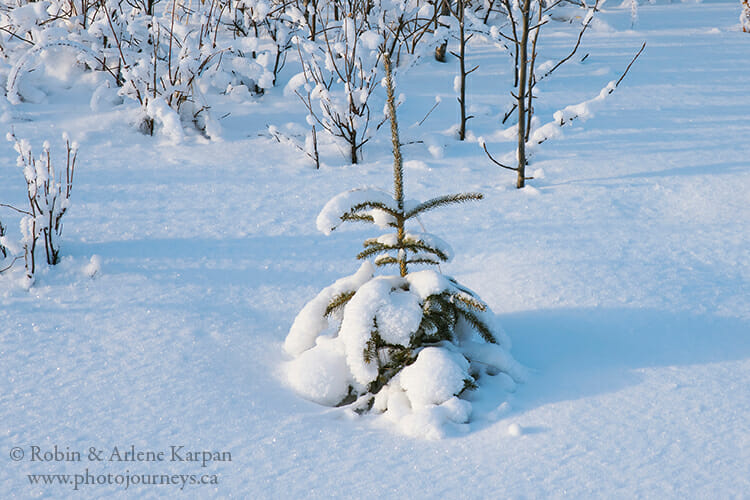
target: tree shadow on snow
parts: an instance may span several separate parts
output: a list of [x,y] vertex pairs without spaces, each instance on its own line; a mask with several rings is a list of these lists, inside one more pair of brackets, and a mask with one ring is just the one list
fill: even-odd
[[317,276],[323,286],[347,273],[356,271],[359,263],[353,258],[345,265],[331,259],[331,255],[355,255],[361,250],[348,234],[335,234],[323,239],[316,234],[306,235],[256,235],[218,239],[197,237],[193,238],[159,238],[137,239],[93,243],[68,242],[64,245],[66,253],[74,255],[100,255],[106,262],[104,272],[110,273],[162,274],[167,273],[179,273],[183,280],[195,283],[228,284],[306,282],[314,283]]
[[[740,319],[721,317],[709,314],[674,313],[651,309],[621,309],[581,308],[518,312],[501,316],[500,320],[514,341],[512,352],[517,360],[532,370],[528,381],[518,387],[517,408],[485,415],[482,422],[476,422],[475,429],[490,425],[509,414],[560,401],[574,400],[617,391],[639,383],[642,379],[639,369],[657,367],[682,366],[741,360],[750,358],[750,321]],[[496,407],[502,401],[494,401]]]

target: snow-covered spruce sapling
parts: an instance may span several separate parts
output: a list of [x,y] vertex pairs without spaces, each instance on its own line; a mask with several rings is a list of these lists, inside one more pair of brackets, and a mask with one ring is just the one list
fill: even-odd
[[[523,377],[523,368],[508,354],[509,340],[495,324],[486,304],[471,291],[453,279],[433,269],[413,270],[414,266],[434,266],[451,258],[452,251],[444,241],[432,235],[412,231],[408,226],[421,214],[438,207],[481,199],[481,193],[464,193],[437,197],[421,203],[408,201],[404,197],[403,168],[394,102],[390,58],[385,54],[387,105],[391,126],[394,162],[394,194],[375,189],[355,189],[337,195],[326,204],[317,219],[317,228],[328,235],[343,222],[356,221],[372,223],[391,232],[366,240],[358,258],[365,261],[354,275],[340,279],[322,291],[302,309],[296,318],[285,341],[285,350],[296,358],[288,366],[289,383],[303,396],[324,405],[345,406],[359,413],[371,410],[381,412],[398,421],[409,415],[423,415],[431,422],[440,421],[467,422],[472,405],[458,396],[478,385],[482,376],[504,373],[517,381]],[[391,265],[398,267],[398,274],[375,276],[375,268]]]

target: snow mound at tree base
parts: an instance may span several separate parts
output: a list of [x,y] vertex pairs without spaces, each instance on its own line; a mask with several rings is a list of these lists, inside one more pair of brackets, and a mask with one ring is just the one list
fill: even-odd
[[304,307],[296,319],[285,344],[286,352],[296,357],[286,365],[287,380],[290,386],[304,398],[326,406],[338,406],[360,414],[368,412],[381,414],[386,421],[394,423],[399,431],[410,436],[437,439],[469,422],[473,405],[466,399],[473,390],[490,379],[505,377],[516,383],[525,380],[525,369],[509,354],[510,342],[487,307],[470,291],[453,280],[435,271],[421,271],[401,276],[373,276],[371,265],[366,262],[354,276],[341,279],[324,290]]

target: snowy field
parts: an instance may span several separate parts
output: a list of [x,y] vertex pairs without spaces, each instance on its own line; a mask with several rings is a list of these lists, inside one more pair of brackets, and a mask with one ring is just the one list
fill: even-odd
[[[481,68],[469,78],[469,141],[455,140],[454,58],[444,65],[428,59],[397,77],[398,91],[407,97],[399,112],[403,142],[422,141],[404,147],[407,197],[421,199],[454,191],[481,191],[486,199],[424,216],[425,227],[451,243],[457,258],[441,269],[476,291],[490,305],[513,342],[512,354],[531,371],[525,384],[488,384],[475,393],[471,422],[449,428],[441,439],[408,438],[377,415],[358,416],[305,401],[288,387],[283,366],[290,359],[281,346],[297,313],[319,290],[360,267],[354,257],[372,231],[364,226],[322,235],[315,229],[316,214],[333,195],[355,186],[391,187],[390,139],[384,126],[364,148],[362,164],[348,166],[345,154],[325,143],[321,170],[295,148],[270,139],[267,124],[291,132],[304,129],[304,107],[280,85],[260,97],[242,100],[216,94],[212,110],[222,126],[221,140],[209,141],[192,132],[177,144],[168,135],[144,136],[128,123],[134,105],[88,106],[98,80],[51,65],[26,77],[44,93],[36,103],[0,104],[0,128],[30,140],[37,151],[45,139],[59,153],[63,131],[80,143],[79,163],[62,241],[62,262],[53,268],[42,265],[30,290],[22,286],[23,262],[0,276],[0,497],[9,498],[744,498],[750,494],[750,34],[741,32],[737,0],[643,4],[633,25],[630,7],[607,3],[573,61],[542,85],[535,112],[546,123],[557,109],[595,97],[609,81],[616,80],[645,40],[648,46],[618,89],[584,123],[578,122],[538,148],[529,169],[536,176],[523,191],[514,189],[515,175],[492,165],[476,143],[480,136],[498,157],[514,149],[499,133],[511,76],[507,57],[480,43],[470,46],[469,60]],[[29,474],[93,474],[215,474],[218,485],[158,485],[30,485]],[[132,450],[141,451],[210,451],[231,453],[231,462],[90,461],[89,450]],[[25,182],[10,142],[0,146],[0,202],[23,207]],[[546,37],[547,57],[563,55],[576,35],[561,28]],[[81,452],[81,461],[32,461],[55,448]],[[18,237],[17,213],[0,208],[0,217]],[[442,102],[419,126],[438,95]],[[297,72],[291,61],[281,79]]]

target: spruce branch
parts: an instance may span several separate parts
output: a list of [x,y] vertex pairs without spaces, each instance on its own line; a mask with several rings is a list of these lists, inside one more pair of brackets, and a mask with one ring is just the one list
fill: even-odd
[[394,217],[394,218],[398,216],[399,212],[391,207],[381,202],[369,201],[364,201],[366,202],[359,203],[351,207],[347,213],[352,213],[359,212],[363,210],[375,209],[379,209]]
[[324,314],[325,318],[329,316],[339,309],[347,304],[351,299],[355,295],[356,291],[347,291],[335,296],[326,308]]
[[415,257],[417,258],[413,258],[407,259],[407,264],[417,264],[436,265],[436,266],[440,264],[440,262],[436,260],[428,258],[429,257]]
[[374,219],[372,215],[366,214],[362,214],[347,212],[340,217],[341,221],[362,222],[367,222],[374,223]]
[[399,260],[389,255],[381,255],[376,258],[374,262],[376,266],[381,267],[388,265],[395,264],[399,264]]
[[357,255],[357,259],[363,260],[373,255],[393,250],[398,250],[398,247],[387,245],[377,242],[371,244],[367,244],[369,240],[364,243],[368,246],[364,250]]
[[478,386],[476,382],[473,378],[467,378],[463,380],[464,384],[464,386],[460,392],[456,395],[459,395],[466,391],[474,390],[478,389]]
[[419,214],[445,205],[461,203],[468,201],[479,200],[483,199],[483,194],[479,193],[458,193],[460,194],[455,194],[440,196],[421,203],[404,214],[404,216],[407,220]]
[[472,297],[466,295],[462,293],[457,293],[452,295],[455,301],[457,301],[466,306],[476,310],[484,312],[487,308],[486,305]]
[[427,297],[423,305],[423,318],[417,331],[412,337],[410,344],[413,348],[429,343],[435,343],[443,341],[454,341],[454,335],[455,327],[458,317],[456,306],[450,302],[450,292],[443,292],[439,294],[434,294]]
[[497,344],[497,341],[488,326],[474,313],[468,310],[457,307],[456,309],[461,316],[476,330],[477,330],[485,341],[493,344]]
[[[405,239],[399,242],[394,245],[381,242],[376,239],[369,239],[364,242],[365,249],[358,254],[357,258],[361,260],[369,257],[373,255],[380,254],[391,251],[407,251],[417,255],[421,252],[425,252],[433,255],[443,262],[450,260],[450,256],[438,248],[433,247],[421,240],[412,239],[407,236]],[[417,257],[421,260],[414,262],[427,263],[432,263],[431,259],[421,257]],[[403,261],[396,258],[396,262],[400,263]],[[409,263],[408,257],[404,262]],[[385,265],[385,263],[380,263],[376,265]]]
[[450,261],[450,257],[440,249],[432,247],[428,245],[424,242],[419,240],[406,239],[403,244],[402,248],[416,254],[420,252],[426,252],[434,255],[444,262]]

